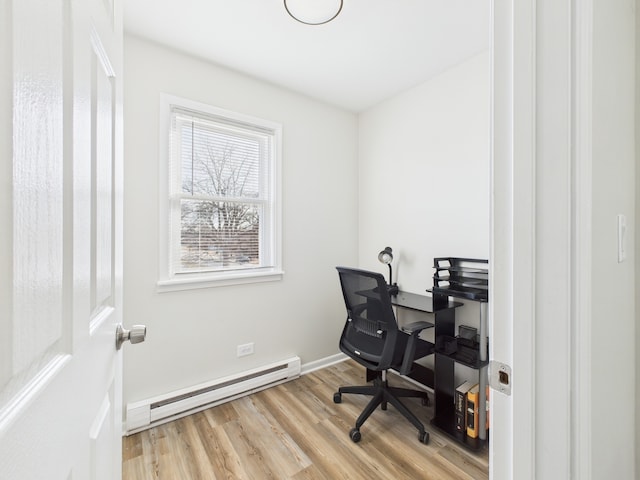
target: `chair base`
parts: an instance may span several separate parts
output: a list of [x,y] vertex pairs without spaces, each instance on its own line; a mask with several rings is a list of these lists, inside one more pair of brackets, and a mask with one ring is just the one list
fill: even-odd
[[350,386],[340,387],[334,395],[334,403],[341,403],[341,398],[342,394],[355,394],[372,396],[372,398],[360,415],[356,421],[355,428],[351,430],[350,435],[351,439],[355,442],[359,441],[361,437],[359,429],[379,405],[382,410],[386,410],[388,403],[392,404],[398,411],[418,429],[420,442],[427,444],[429,440],[429,435],[421,421],[401,402],[400,398],[405,397],[422,398],[423,405],[429,405],[429,398],[427,392],[389,386],[386,379],[376,378],[373,385],[369,386]]

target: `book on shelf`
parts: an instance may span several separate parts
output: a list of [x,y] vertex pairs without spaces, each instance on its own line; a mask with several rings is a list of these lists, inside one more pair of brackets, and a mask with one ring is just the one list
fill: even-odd
[[466,432],[466,420],[467,398],[467,393],[474,384],[474,382],[466,381],[458,386],[455,393],[455,411],[456,431],[461,432]]
[[466,425],[467,435],[472,438],[478,438],[478,411],[479,389],[479,385],[475,384],[467,393]]
[[486,400],[485,404],[486,414],[486,429],[488,432],[489,428],[489,416],[490,412],[489,405],[489,396],[490,388],[488,384],[486,387]]
[[[467,393],[467,404],[466,415],[467,435],[472,438],[477,438],[479,434],[479,408],[482,408],[479,404],[479,385],[475,384]],[[486,412],[486,418],[485,429],[489,431],[489,393],[490,389],[488,385],[486,387],[486,398],[484,407]]]

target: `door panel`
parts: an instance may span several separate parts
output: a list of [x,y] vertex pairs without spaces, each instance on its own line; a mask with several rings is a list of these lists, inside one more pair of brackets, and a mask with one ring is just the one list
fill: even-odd
[[119,5],[106,0],[0,0],[0,162],[0,327],[5,334],[0,337],[0,479],[119,479],[121,475],[121,354],[115,350],[115,326],[122,322],[121,293],[121,190],[121,101],[119,73],[122,61],[122,35]]
[[113,169],[113,151],[114,139],[113,135],[114,119],[114,73],[98,34],[92,30],[91,86],[92,98],[91,112],[92,140],[92,238],[91,246],[92,260],[91,288],[92,310],[95,315],[103,309],[111,306],[113,284],[112,273],[112,249]]
[[89,434],[91,462],[91,480],[110,480],[116,477],[113,470],[120,467],[111,461],[114,457],[113,444],[112,440],[114,437],[114,425],[113,421],[114,416],[113,401],[113,397],[114,389],[113,384],[104,398],[91,427]]
[[114,98],[113,89],[115,85],[113,81],[114,73],[97,33],[93,33],[92,38],[93,47],[92,56],[92,72],[91,91],[92,95],[91,116],[93,145],[92,158],[93,169],[92,182],[93,205],[92,246],[93,257],[92,274],[92,303],[93,311],[109,306],[113,288],[111,267],[112,253],[112,228],[113,180],[112,176],[113,166],[113,126]]
[[[11,350],[11,376],[23,374],[22,382],[34,375],[45,360],[61,350],[60,342],[63,332],[63,142],[64,114],[63,95],[63,56],[68,46],[59,41],[65,28],[62,0],[45,3],[37,15],[32,15],[24,2],[14,5],[14,17],[26,27],[14,29],[13,148],[13,212],[13,245],[26,247],[14,250],[12,270],[13,278],[12,313],[14,317]],[[47,77],[45,82],[33,81],[39,77]],[[30,141],[37,137],[42,138],[42,143]]]

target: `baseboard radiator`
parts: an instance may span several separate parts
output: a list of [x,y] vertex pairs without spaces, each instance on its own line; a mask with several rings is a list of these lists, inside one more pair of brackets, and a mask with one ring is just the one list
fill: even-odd
[[299,377],[301,370],[300,357],[293,357],[288,359],[237,374],[221,378],[211,382],[176,391],[166,395],[128,404],[126,408],[126,419],[125,434],[129,435],[152,427],[211,407],[270,387]]

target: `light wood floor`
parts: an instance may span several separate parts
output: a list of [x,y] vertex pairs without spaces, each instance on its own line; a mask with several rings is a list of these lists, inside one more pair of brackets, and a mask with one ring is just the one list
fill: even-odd
[[[342,404],[333,404],[333,394],[339,385],[364,384],[364,369],[350,360],[304,376],[298,379],[125,438],[123,442],[123,480],[277,479],[292,479],[364,479],[396,480],[411,479],[488,479],[488,453],[486,448],[476,455],[449,440],[428,423],[433,408],[421,406],[420,400],[407,399],[406,404],[424,423],[431,436],[429,445],[420,444],[416,429],[390,405],[386,411],[376,410],[361,429],[362,439],[357,445],[350,440],[348,433],[370,397],[344,394]],[[389,374],[389,383],[401,386],[400,378]]]

